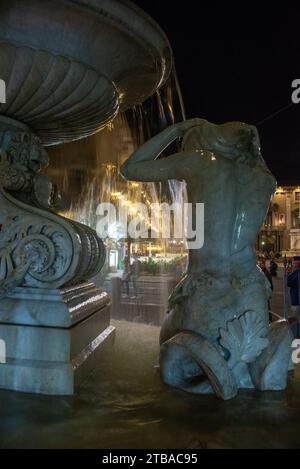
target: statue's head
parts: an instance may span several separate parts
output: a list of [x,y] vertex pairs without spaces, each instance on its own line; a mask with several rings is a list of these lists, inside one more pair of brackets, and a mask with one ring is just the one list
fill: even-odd
[[187,131],[183,139],[182,147],[186,151],[208,150],[232,160],[242,160],[251,164],[257,161],[262,161],[259,138],[257,130],[254,126],[239,122],[231,122],[220,125],[212,124],[205,120],[199,120],[199,124]]
[[197,151],[200,149],[204,149],[205,145],[204,139],[203,136],[203,130],[206,123],[208,123],[207,121],[203,119],[199,120],[199,124],[193,127],[186,131],[182,141],[182,150],[187,152],[192,151]]

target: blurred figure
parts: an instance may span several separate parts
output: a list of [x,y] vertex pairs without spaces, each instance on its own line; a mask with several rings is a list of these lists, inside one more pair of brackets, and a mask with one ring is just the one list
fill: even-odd
[[273,292],[273,285],[272,276],[270,272],[268,270],[266,266],[266,263],[264,259],[259,259],[258,264],[258,265],[268,280],[270,284],[271,289]]
[[297,318],[297,336],[299,339],[299,318],[300,314],[299,299],[299,292],[300,270],[300,256],[295,256],[292,260],[292,266],[288,268],[287,284],[290,289],[291,307],[292,312],[294,317]]
[[135,258],[130,268],[132,282],[134,294],[135,295],[131,298],[136,298],[138,295],[137,286],[137,282],[140,272],[140,261],[136,258]]
[[184,270],[184,262],[182,258],[176,261],[174,268],[174,278],[177,283],[182,279]]
[[122,275],[121,284],[122,286],[125,285],[126,293],[126,295],[125,296],[129,297],[129,283],[131,275],[131,271],[130,266],[129,259],[130,258],[126,257],[124,263],[124,270]]
[[278,264],[276,263],[274,258],[272,258],[270,262],[270,265],[269,270],[272,277],[277,277]]

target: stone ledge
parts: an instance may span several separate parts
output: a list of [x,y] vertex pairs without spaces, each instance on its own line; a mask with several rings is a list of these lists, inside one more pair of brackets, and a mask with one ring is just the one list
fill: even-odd
[[17,288],[14,293],[1,300],[0,305],[0,323],[37,326],[68,328],[83,320],[109,303],[110,299],[108,294],[100,290],[92,283],[84,283],[79,285],[62,289]]
[[51,395],[72,395],[76,386],[80,385],[94,369],[99,368],[100,362],[99,360],[108,350],[113,344],[115,336],[115,327],[109,325],[105,330],[100,333],[85,349],[80,352],[78,356],[71,361],[67,362],[56,362],[46,361],[41,358],[37,360],[15,359],[8,359],[6,364],[0,365],[0,388],[10,390]]

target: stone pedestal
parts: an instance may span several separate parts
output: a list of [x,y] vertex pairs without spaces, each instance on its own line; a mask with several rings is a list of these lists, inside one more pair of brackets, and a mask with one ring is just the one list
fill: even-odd
[[55,395],[73,395],[75,386],[81,383],[93,370],[101,365],[104,352],[108,353],[115,336],[115,328],[110,325],[110,310],[109,297],[106,293],[102,292],[92,283],[84,283],[79,285],[62,289],[15,288],[15,292],[0,300],[0,340],[5,342],[5,363],[0,363],[0,388],[33,393],[39,393]]
[[[1,78],[6,84],[6,103],[0,103],[0,388],[48,394],[73,394],[75,385],[101,362],[100,356],[114,338],[114,330],[109,321],[109,298],[90,283],[82,283],[96,276],[104,265],[106,254],[104,244],[93,229],[59,214],[60,201],[59,190],[42,171],[48,166],[49,160],[45,147],[82,139],[101,130],[115,118],[119,111],[124,112],[152,95],[166,82],[173,65],[172,51],[165,35],[151,19],[127,0],[102,1],[90,0],[1,0],[0,5],[0,64]],[[65,289],[70,284],[79,286]]]

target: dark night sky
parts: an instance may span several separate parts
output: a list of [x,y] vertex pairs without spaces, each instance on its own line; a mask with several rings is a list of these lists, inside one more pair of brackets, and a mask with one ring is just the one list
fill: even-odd
[[[300,11],[292,7],[275,6],[270,2],[265,2],[265,10],[251,2],[239,2],[239,6],[229,7],[228,2],[222,7],[219,2],[212,3],[196,0],[136,0],[135,2],[154,18],[168,36],[174,53],[176,67],[188,117],[202,117],[216,123],[234,120],[240,120],[257,126],[261,137],[263,155],[269,166],[280,183],[300,183],[300,105],[293,104],[291,100],[292,89],[291,84],[293,80],[300,77]],[[269,117],[284,107],[288,107],[271,118]]]

